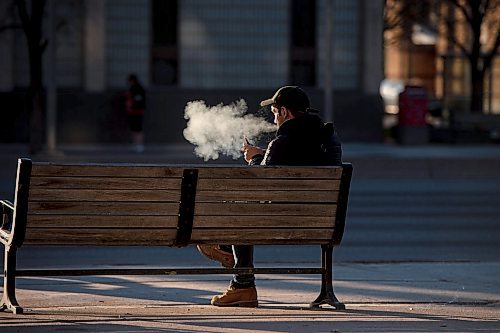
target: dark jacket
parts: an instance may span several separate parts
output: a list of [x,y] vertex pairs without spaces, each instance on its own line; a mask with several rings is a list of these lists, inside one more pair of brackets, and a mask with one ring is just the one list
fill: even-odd
[[256,155],[249,164],[254,165],[259,164],[266,165],[316,166],[327,165],[341,165],[342,161],[342,153],[341,144],[332,123],[324,124],[318,116],[310,114],[288,120],[281,125],[276,134],[276,138],[271,141],[268,146],[265,155]]

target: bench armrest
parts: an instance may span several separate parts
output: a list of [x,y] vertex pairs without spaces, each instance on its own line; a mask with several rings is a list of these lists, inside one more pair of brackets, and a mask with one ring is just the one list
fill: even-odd
[[2,218],[0,228],[0,241],[5,245],[7,244],[11,236],[12,220],[13,219],[14,205],[10,201],[6,200],[0,200],[1,210],[2,214]]
[[12,211],[14,210],[14,206],[13,203],[8,200],[0,200],[0,205],[2,205],[2,207],[6,207],[11,209]]

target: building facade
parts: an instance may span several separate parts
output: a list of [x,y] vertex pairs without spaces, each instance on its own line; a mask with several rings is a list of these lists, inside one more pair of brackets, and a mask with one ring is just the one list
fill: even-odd
[[[457,1],[463,6],[461,10],[448,1],[430,0],[432,1],[393,0],[390,4],[397,4],[418,10],[417,4],[425,8],[417,17],[406,17],[407,21],[412,21],[410,26],[400,25],[393,29],[388,29],[385,33],[385,75],[387,79],[397,80],[405,83],[416,82],[420,85],[424,86],[431,97],[440,101],[445,113],[471,113],[470,103],[472,87],[471,82],[471,70],[468,58],[473,52],[474,44],[470,21],[481,19],[481,32],[480,45],[476,46],[479,54],[483,57],[492,50],[499,30],[498,25],[498,18],[500,14],[500,7],[496,6],[491,2],[487,12],[474,14],[477,16],[467,20],[464,16],[462,10],[469,11],[466,1]],[[486,72],[483,82],[483,115],[500,115],[500,58],[497,50],[493,55],[492,64]],[[401,9],[393,5],[387,8],[396,12]],[[405,33],[404,28],[411,30]],[[410,14],[406,9],[406,16]]]
[[[289,84],[300,85],[310,94],[313,106],[335,121],[343,139],[347,141],[378,141],[382,139],[381,121],[383,106],[378,92],[383,76],[383,0],[377,0],[155,0],[52,0],[56,2],[55,15],[58,28],[56,35],[56,82],[58,89],[58,143],[75,143],[125,142],[128,138],[125,116],[121,109],[120,94],[126,87],[127,74],[136,73],[147,90],[147,109],[145,121],[146,140],[150,143],[164,143],[183,142],[182,130],[185,126],[184,107],[188,101],[203,99],[209,104],[230,103],[240,98],[246,99],[250,110],[257,110],[259,101],[273,93],[280,86]],[[22,128],[26,117],[21,98],[29,84],[29,67],[27,47],[22,31],[12,30],[0,35],[0,91],[0,97],[9,108],[1,110],[7,120],[0,126]],[[331,74],[333,90],[332,110],[323,110],[325,78]],[[332,40],[327,40],[327,11],[328,1],[332,4]],[[4,131],[0,141],[24,141],[23,135]],[[331,67],[327,67],[326,48],[331,45]],[[7,5],[3,4],[6,15]]]

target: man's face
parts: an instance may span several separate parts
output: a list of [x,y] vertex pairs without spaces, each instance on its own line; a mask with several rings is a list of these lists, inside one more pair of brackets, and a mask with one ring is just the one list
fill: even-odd
[[271,108],[271,112],[273,113],[274,117],[274,123],[279,127],[288,119],[287,116],[287,112],[285,108],[283,107],[279,107],[276,105],[272,105]]

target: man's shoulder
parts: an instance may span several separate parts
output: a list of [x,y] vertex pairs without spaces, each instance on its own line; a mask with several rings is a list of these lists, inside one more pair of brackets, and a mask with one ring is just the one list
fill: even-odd
[[279,134],[272,140],[270,142],[268,146],[268,149],[275,148],[279,147],[288,143],[289,139],[288,135],[284,134]]

